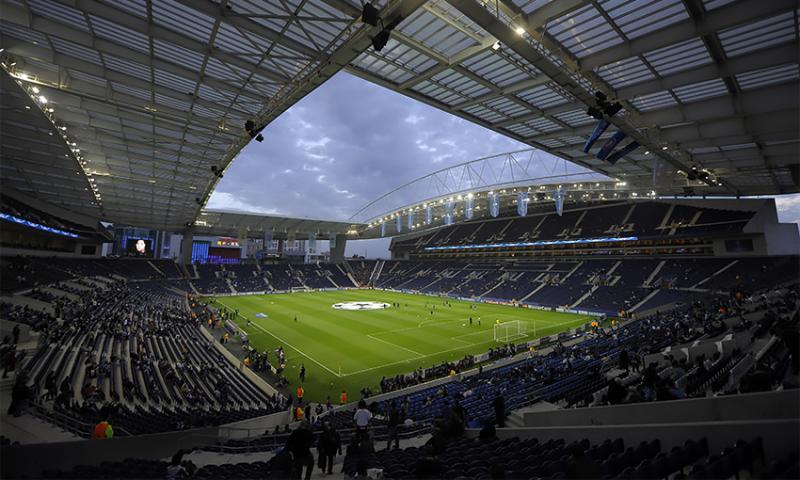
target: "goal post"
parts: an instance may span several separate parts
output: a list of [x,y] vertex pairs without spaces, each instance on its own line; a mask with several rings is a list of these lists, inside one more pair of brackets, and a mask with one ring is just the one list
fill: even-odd
[[499,323],[495,323],[493,327],[493,337],[494,341],[502,343],[509,343],[516,340],[527,337],[527,322],[519,320],[510,321]]

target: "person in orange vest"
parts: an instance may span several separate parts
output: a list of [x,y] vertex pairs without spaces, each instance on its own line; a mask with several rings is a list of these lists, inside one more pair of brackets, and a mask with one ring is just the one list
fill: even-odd
[[340,397],[340,405],[343,405],[347,403],[347,394],[345,390],[342,390]]
[[107,420],[103,420],[96,425],[93,430],[92,435],[92,439],[103,439],[112,438],[114,434],[112,426],[110,424]]
[[298,400],[302,405],[302,401],[304,394],[304,390],[302,386],[302,385],[297,387],[296,394]]

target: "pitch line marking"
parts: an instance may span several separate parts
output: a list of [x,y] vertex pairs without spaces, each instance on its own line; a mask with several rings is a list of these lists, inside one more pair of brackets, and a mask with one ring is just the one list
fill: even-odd
[[[282,339],[273,333],[262,327],[256,322],[251,322],[251,325],[274,337],[276,339],[282,343],[288,346],[327,371],[337,377],[341,377],[343,375],[340,375],[312,357],[305,353],[301,350]],[[218,301],[216,302],[224,306],[229,309],[231,308],[222,302]],[[238,315],[247,321],[247,317],[246,317],[240,313]]]
[[416,355],[421,358],[425,356],[425,355],[419,352],[417,352],[413,350],[382,339],[374,336],[371,334],[367,334],[368,337],[374,340],[376,340],[395,347],[399,348]]

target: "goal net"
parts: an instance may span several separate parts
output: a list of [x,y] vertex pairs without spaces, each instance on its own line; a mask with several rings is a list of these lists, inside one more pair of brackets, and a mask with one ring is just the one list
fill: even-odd
[[523,338],[527,337],[527,323],[519,320],[514,320],[512,321],[504,322],[495,324],[493,330],[494,339],[496,342],[507,343]]

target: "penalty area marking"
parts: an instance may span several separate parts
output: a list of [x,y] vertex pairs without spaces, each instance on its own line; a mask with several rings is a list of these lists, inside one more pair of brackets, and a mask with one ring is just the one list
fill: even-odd
[[401,349],[416,355],[420,358],[426,357],[421,353],[417,352],[413,350],[382,339],[375,336],[371,334],[367,334],[367,337]]
[[[258,324],[254,322],[251,322],[251,325],[261,330],[296,351],[322,368],[337,377],[341,377],[343,376],[332,370],[323,364],[288,342],[282,339],[273,333],[262,327]],[[216,302],[230,309],[231,308],[222,302],[218,301]],[[245,316],[240,313],[238,315],[244,319],[247,320]]]

